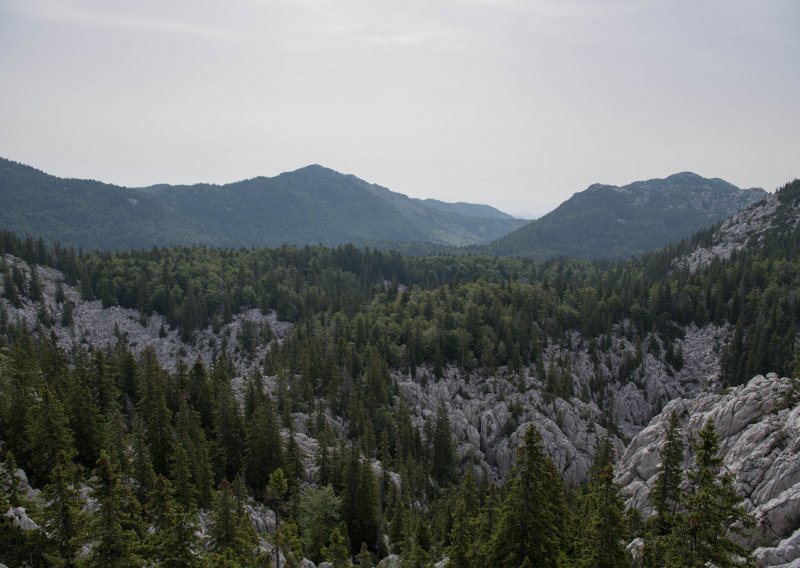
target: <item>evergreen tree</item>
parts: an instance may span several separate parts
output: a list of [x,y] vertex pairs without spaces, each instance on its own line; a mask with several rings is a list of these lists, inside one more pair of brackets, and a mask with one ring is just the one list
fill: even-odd
[[463,566],[467,568],[471,568],[478,565],[480,560],[480,547],[483,541],[480,535],[480,501],[472,470],[470,469],[465,476],[456,494],[451,514],[451,523],[449,533],[449,546],[446,551],[451,566]]
[[256,536],[249,517],[243,507],[241,498],[237,499],[236,493],[227,480],[223,480],[220,484],[214,509],[212,514],[210,532],[214,550],[224,553],[229,549],[240,562],[249,562],[253,555],[256,542]]
[[135,493],[140,502],[145,502],[154,488],[156,477],[152,464],[149,449],[147,445],[146,434],[141,420],[135,417],[133,427],[133,439],[132,448],[133,452],[131,468],[132,470],[132,476],[136,483],[135,488]]
[[155,351],[151,348],[147,348],[142,354],[140,365],[141,375],[141,390],[139,406],[139,413],[144,423],[149,448],[154,469],[157,474],[168,475],[173,445],[172,413],[167,405],[167,378],[165,373],[159,365]]
[[661,447],[661,462],[650,495],[655,514],[649,524],[649,528],[642,553],[644,566],[656,568],[664,564],[668,538],[672,533],[681,498],[681,485],[683,477],[683,444],[680,421],[677,412],[673,411],[669,417],[664,441]]
[[[362,544],[362,546],[356,558],[357,566],[359,568],[372,568],[373,566],[372,556],[367,548],[366,544]],[[345,562],[344,566],[347,568],[347,564]]]
[[229,482],[224,479],[219,486],[217,494],[215,507],[213,511],[211,527],[210,531],[214,548],[216,551],[223,551],[228,548],[232,548],[236,545],[237,537],[238,520],[235,501]]
[[331,564],[333,568],[352,568],[353,565],[350,556],[349,546],[345,537],[342,533],[341,528],[337,526],[331,531],[329,541],[327,546],[323,547],[322,551],[322,555],[325,559],[325,561]]
[[453,524],[449,535],[450,541],[450,545],[447,550],[449,562],[448,566],[456,567],[471,568],[474,566],[473,561],[475,559],[471,552],[475,542],[475,529],[473,520],[469,514],[466,501],[463,495],[459,494],[456,499],[453,509]]
[[450,421],[445,403],[441,400],[437,411],[433,440],[433,456],[432,473],[437,482],[443,485],[449,482],[455,460]]
[[728,535],[729,531],[738,532],[753,525],[753,518],[741,506],[741,498],[736,492],[733,485],[733,475],[728,472],[720,473],[722,461],[718,454],[719,445],[713,419],[709,418],[700,432],[698,441],[694,444],[695,464],[688,474],[689,490],[683,497],[684,512],[676,520],[667,554],[667,565],[676,568],[701,568],[710,564],[719,568],[732,568],[742,566],[743,561],[752,566],[752,560],[749,551],[731,540]]
[[59,561],[65,566],[74,566],[77,554],[87,536],[85,531],[88,518],[82,509],[83,503],[77,488],[79,480],[77,469],[73,463],[68,452],[62,450],[57,456],[57,463],[52,472],[51,477],[52,481],[45,489],[45,495],[48,504],[45,510],[43,527],[51,540],[55,545]]
[[13,277],[8,265],[3,261],[3,297],[7,299],[16,307],[21,307],[21,302],[19,296],[19,291]]
[[625,548],[625,524],[624,505],[618,485],[614,483],[614,464],[613,449],[607,437],[599,444],[595,458],[588,490],[588,523],[585,529],[583,558],[581,564],[587,568],[621,568],[630,564]]
[[337,526],[340,520],[341,499],[335,495],[332,486],[327,486],[309,489],[300,499],[298,510],[298,519],[299,525],[302,529],[302,544],[307,557],[316,563],[322,559],[322,548],[328,537]]
[[101,568],[114,567],[124,568],[137,565],[141,562],[139,557],[140,535],[141,530],[138,503],[128,489],[123,485],[114,461],[103,450],[98,461],[96,470],[97,480],[94,492],[99,508],[93,517],[93,527],[92,534],[99,539],[90,560],[90,566]]
[[331,450],[335,443],[335,436],[333,431],[326,420],[322,429],[317,435],[318,447],[315,456],[315,465],[317,469],[317,478],[316,480],[319,485],[326,485],[332,483],[334,478],[333,465]]
[[65,292],[63,286],[63,280],[57,280],[56,285],[54,296],[54,300],[58,305],[63,304],[66,298]]
[[74,302],[70,300],[66,300],[62,305],[61,326],[67,328],[72,327],[74,320],[74,315],[73,315],[75,306]]
[[153,493],[149,499],[154,519],[155,531],[151,538],[153,551],[152,558],[158,565],[167,568],[189,568],[201,565],[196,551],[198,544],[195,534],[196,526],[191,513],[174,500],[169,480],[159,475],[154,484]]
[[171,469],[171,474],[175,487],[175,492],[177,500],[186,507],[190,507],[193,502],[202,507],[209,507],[211,503],[211,490],[213,482],[213,476],[206,437],[200,424],[198,415],[193,411],[184,397],[182,397],[179,406],[175,421],[175,430],[176,442]]
[[246,466],[245,470],[247,482],[257,498],[261,498],[269,480],[270,474],[282,465],[283,457],[280,430],[271,399],[267,397],[262,403],[256,407],[248,424],[246,446]]
[[401,489],[392,485],[390,489],[390,497],[391,511],[388,536],[393,553],[402,554],[406,539],[410,526],[410,522],[408,508],[402,498]]
[[285,509],[288,495],[288,483],[282,469],[278,468],[269,475],[269,482],[266,489],[266,496],[267,502],[275,514],[276,524],[275,537],[275,565],[279,567],[279,557],[281,550],[281,544],[278,538],[278,532],[280,528],[281,514]]
[[278,549],[283,553],[285,560],[285,568],[300,568],[303,557],[302,545],[296,524],[289,522],[284,522],[276,532],[276,544]]
[[59,452],[65,451],[70,455],[74,454],[74,439],[66,418],[63,407],[56,392],[50,386],[44,386],[39,402],[27,416],[28,420],[25,432],[26,447],[29,458],[31,478],[39,482],[48,481],[52,471],[56,464]]
[[214,374],[215,406],[213,414],[213,420],[215,437],[220,452],[217,467],[217,474],[231,479],[241,470],[244,450],[243,443],[245,436],[241,413],[230,386],[230,380],[224,358],[220,357],[215,364]]
[[29,265],[30,277],[28,284],[28,289],[27,294],[30,300],[37,302],[41,301],[43,297],[42,290],[42,285],[35,265]]
[[83,367],[78,367],[71,373],[66,396],[66,411],[70,428],[74,436],[78,460],[84,467],[90,467],[97,462],[102,444],[102,416],[96,392],[92,387],[91,383],[92,379]]
[[346,484],[342,503],[343,519],[346,523],[351,542],[351,550],[360,549],[361,544],[365,543],[373,553],[378,553],[378,524],[379,504],[376,491],[376,484],[370,463],[362,457],[357,448],[351,448],[350,456],[345,475]]
[[524,566],[530,568],[557,568],[561,550],[561,539],[564,503],[564,492],[561,478],[552,462],[543,452],[540,433],[531,425],[525,433],[520,447],[517,451],[516,462],[506,482],[505,496],[501,505],[496,525],[493,531],[490,545],[490,557],[495,564],[501,566]]

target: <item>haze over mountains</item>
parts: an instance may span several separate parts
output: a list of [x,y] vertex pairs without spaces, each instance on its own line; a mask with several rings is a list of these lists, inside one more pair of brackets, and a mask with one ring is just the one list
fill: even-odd
[[59,178],[21,164],[0,158],[0,228],[90,249],[117,250],[177,245],[202,245],[228,247],[350,243],[425,252],[487,253],[505,256],[603,258],[622,258],[646,252],[678,241],[729,216],[766,196],[763,189],[741,189],[720,179],[709,179],[687,172],[619,187],[596,184],[576,194],[549,214],[533,222],[517,219],[488,205],[416,199],[315,164],[270,178],[259,177],[223,185],[201,184],[175,186],[163,184],[142,188],[127,188],[89,180]]

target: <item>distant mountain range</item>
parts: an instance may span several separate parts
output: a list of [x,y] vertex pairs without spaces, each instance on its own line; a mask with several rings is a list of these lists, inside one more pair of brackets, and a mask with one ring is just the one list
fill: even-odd
[[596,184],[574,195],[546,216],[531,222],[515,218],[488,205],[416,199],[315,164],[270,178],[260,177],[223,185],[202,184],[174,186],[162,184],[143,188],[127,188],[89,180],[60,178],[0,157],[0,227],[24,236],[29,235],[89,249],[118,250],[177,245],[200,245],[228,247],[351,243],[393,249],[413,254],[468,253],[535,257],[624,258],[671,244],[732,215],[767,196],[763,189],[741,189],[720,179],[708,179],[687,172],[619,187]]
[[550,213],[477,250],[503,256],[602,258],[625,258],[662,247],[687,237],[697,231],[708,227],[763,199],[768,193],[761,188],[741,189],[721,179],[707,179],[693,173],[683,172],[661,179],[639,181],[623,186],[595,184],[573,196]]
[[14,231],[20,236],[31,235],[85,248],[115,250],[194,244],[225,247],[355,243],[386,242],[423,242],[455,246],[489,242],[527,223],[486,205],[413,199],[374,184],[315,165],[269,178],[260,177],[223,185],[200,184],[188,186],[157,185],[143,188],[127,188],[89,180],[58,178],[25,165],[0,158],[0,227]]

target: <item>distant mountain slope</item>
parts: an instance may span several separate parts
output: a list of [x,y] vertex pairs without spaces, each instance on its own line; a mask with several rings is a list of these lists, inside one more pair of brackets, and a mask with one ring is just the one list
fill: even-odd
[[464,202],[450,203],[428,198],[423,200],[415,200],[427,207],[435,209],[459,214],[471,217],[486,218],[509,219],[513,219],[514,217],[495,208],[488,205],[465,203]]
[[543,258],[558,256],[589,258],[622,258],[632,256],[676,242],[733,214],[764,198],[768,194],[762,189],[741,189],[720,179],[707,179],[692,173],[684,172],[666,178],[635,182],[622,187],[596,184],[576,194],[547,215],[491,243],[487,248],[490,252],[501,255],[513,255]]
[[168,245],[261,246],[356,243],[379,241],[422,242],[459,246],[489,242],[523,225],[525,221],[515,219],[487,206],[437,203],[432,205],[317,165],[310,166],[271,178],[260,177],[224,185],[199,184],[190,186],[156,185],[144,188],[128,188],[87,180],[58,178],[24,165],[0,158],[0,228],[83,247],[114,250]]
[[770,236],[781,239],[800,228],[800,180],[795,180],[781,188],[773,194],[730,217],[716,227],[687,255],[672,262],[677,266],[687,268],[693,271],[708,265],[715,259],[729,259],[734,252],[760,247]]

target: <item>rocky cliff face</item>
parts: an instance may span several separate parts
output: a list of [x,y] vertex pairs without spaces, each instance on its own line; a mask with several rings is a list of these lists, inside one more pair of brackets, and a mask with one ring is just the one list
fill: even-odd
[[631,442],[617,466],[617,482],[621,484],[628,506],[635,507],[647,516],[651,511],[648,496],[661,460],[659,449],[663,441],[668,418],[673,410],[682,418],[687,459],[691,459],[690,444],[708,418],[713,418],[717,426],[724,468],[735,475],[735,483],[747,510],[756,517],[756,529],[745,538],[745,544],[751,547],[760,546],[755,554],[762,566],[800,566],[800,405],[791,395],[792,380],[771,374],[755,377],[747,384],[727,392],[702,394],[693,399],[677,399],[672,401]]

